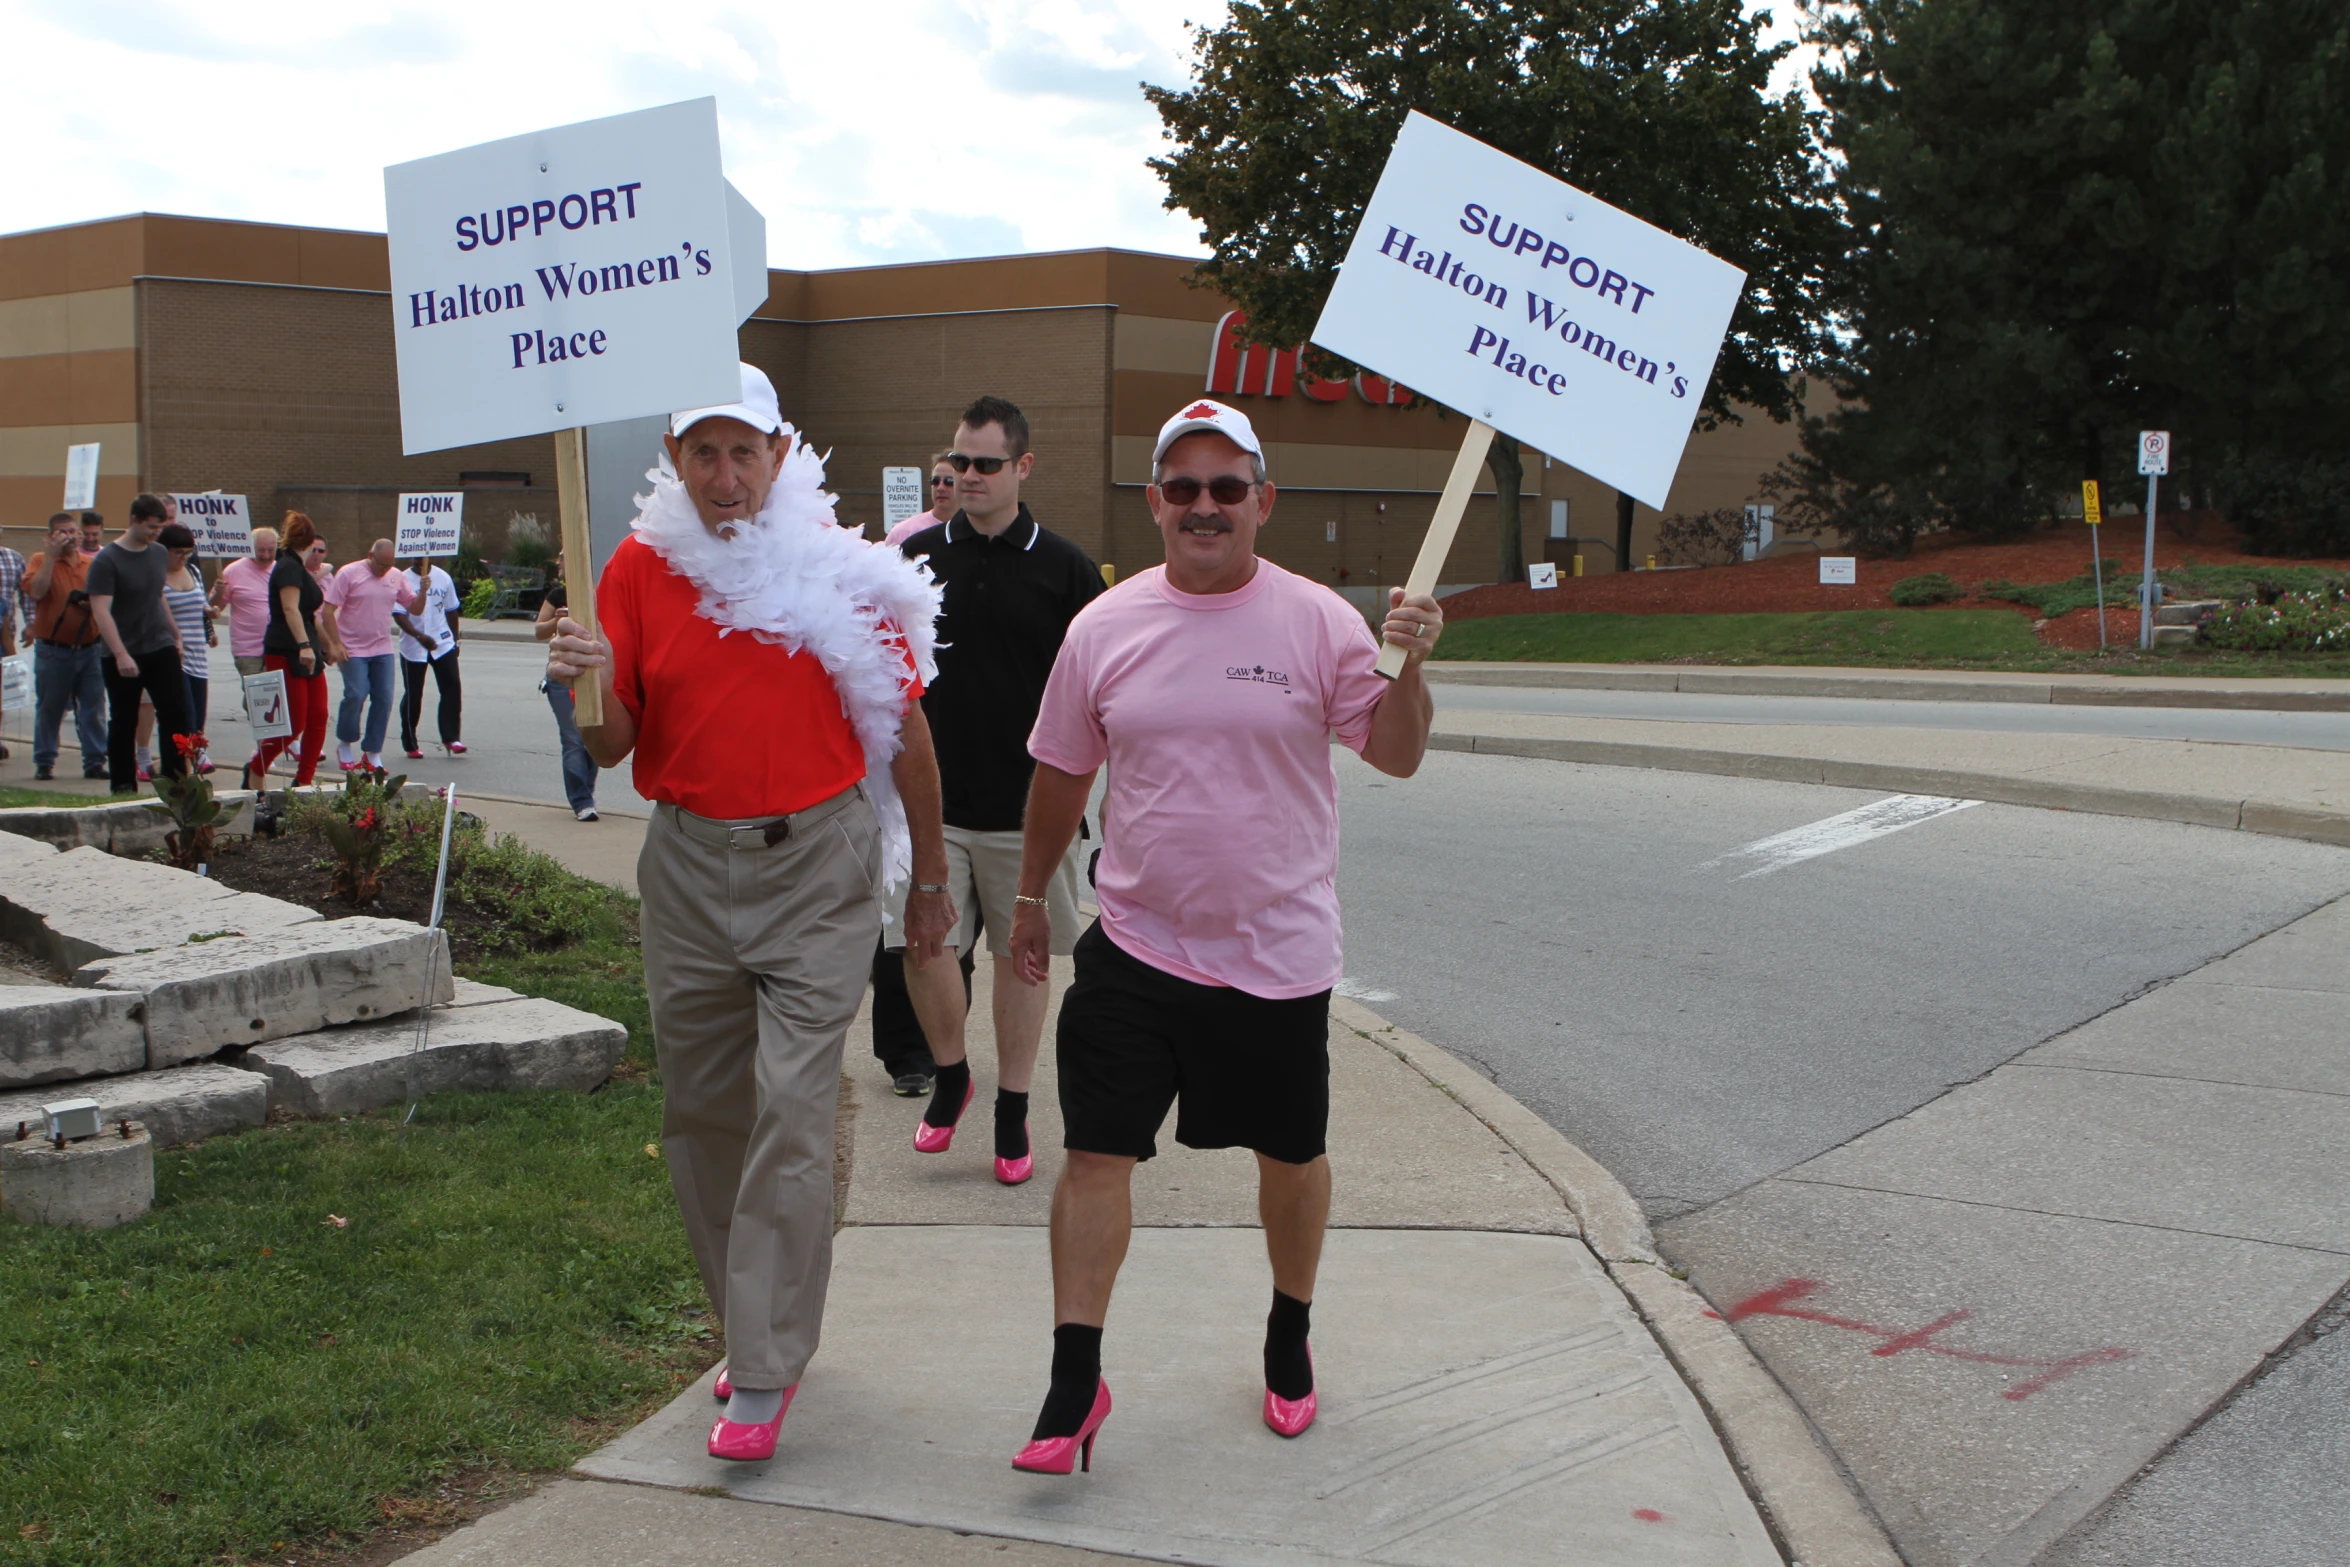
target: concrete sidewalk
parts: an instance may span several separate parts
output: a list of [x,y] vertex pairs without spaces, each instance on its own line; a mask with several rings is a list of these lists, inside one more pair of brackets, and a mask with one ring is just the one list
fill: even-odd
[[[1332,1032],[1336,1202],[1315,1326],[1324,1414],[1311,1433],[1285,1443],[1258,1422],[1258,1346],[1268,1286],[1249,1155],[1163,1148],[1136,1179],[1136,1234],[1104,1348],[1116,1404],[1091,1473],[1057,1481],[1011,1471],[1049,1372],[1051,1311],[1044,1225],[1059,1161],[1059,1128],[1049,1050],[1031,1099],[1037,1177],[1018,1190],[991,1181],[984,1092],[950,1154],[918,1157],[909,1144],[922,1102],[892,1098],[861,1022],[850,1043],[855,1155],[822,1347],[769,1464],[723,1465],[702,1452],[715,1405],[700,1384],[556,1485],[415,1555],[419,1567],[488,1562],[1078,1562],[1118,1557],[1217,1563],[1477,1563],[1553,1560],[1760,1567],[1783,1560],[1772,1533],[1810,1567],[1892,1563],[1890,1550],[1778,1389],[1689,1289],[1658,1266],[1631,1199],[1546,1127],[1459,1063],[1342,1001]],[[971,1052],[982,1087],[994,1081],[987,965],[980,967]],[[1677,1363],[1736,1417],[1746,1445],[1726,1448]]]
[[1430,663],[1428,677],[1437,683],[1740,695],[2141,707],[2197,707],[2283,711],[2350,711],[2350,680],[2319,677],[2244,678],[2123,676],[2092,674],[2014,674],[1997,672],[1781,666],[1714,666],[1458,661]]
[[1433,748],[1960,797],[2047,808],[2159,819],[2350,846],[2350,758],[2339,751],[2090,735],[1992,733],[1897,727],[1657,721],[1439,709]]

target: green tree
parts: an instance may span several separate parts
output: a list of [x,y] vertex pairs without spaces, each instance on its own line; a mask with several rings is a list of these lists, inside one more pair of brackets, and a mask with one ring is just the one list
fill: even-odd
[[[1769,75],[1787,48],[1762,42],[1767,15],[1746,15],[1737,0],[1236,0],[1223,27],[1197,30],[1192,85],[1182,90],[1147,88],[1175,150],[1151,163],[1167,185],[1166,206],[1195,215],[1212,253],[1195,278],[1245,309],[1250,337],[1279,346],[1306,342],[1405,114],[1416,108],[1714,253],[1749,275],[1699,415],[1700,428],[1740,421],[1742,407],[1784,420],[1797,409],[1789,374],[1815,347],[1823,272],[1840,249],[1812,150],[1808,112],[1796,95],[1770,96]],[[1522,579],[1517,508],[1522,461],[1517,442],[1497,436],[1488,463],[1496,482],[1502,580]],[[1629,565],[1631,499],[1619,497],[1618,570]],[[1333,375],[1356,368],[1315,349],[1311,365]]]
[[2336,0],[1832,0],[1811,12],[1824,63],[1813,75],[1836,163],[1835,194],[1850,239],[1833,296],[1840,330],[1822,368],[1840,406],[1804,427],[1804,450],[1776,479],[1784,518],[1842,528],[1854,542],[1903,552],[1919,530],[1946,525],[1993,537],[2029,529],[2083,479],[2122,479],[2137,428],[2172,428],[2191,471],[2207,475],[2283,449],[2316,458],[2350,403],[2350,17]]

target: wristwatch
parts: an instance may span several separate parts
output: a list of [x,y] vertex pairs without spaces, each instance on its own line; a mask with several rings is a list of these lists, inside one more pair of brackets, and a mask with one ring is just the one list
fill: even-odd
[[914,882],[911,890],[918,893],[935,894],[944,894],[950,890],[948,884],[930,884]]

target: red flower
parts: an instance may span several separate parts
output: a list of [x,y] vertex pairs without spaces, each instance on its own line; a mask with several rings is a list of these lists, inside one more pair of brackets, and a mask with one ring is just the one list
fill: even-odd
[[373,829],[377,825],[378,818],[376,810],[372,807],[367,807],[354,819],[354,826],[359,830],[364,831]]
[[208,746],[208,737],[201,733],[194,734],[181,734],[174,736],[174,745],[181,758],[185,760],[192,760]]

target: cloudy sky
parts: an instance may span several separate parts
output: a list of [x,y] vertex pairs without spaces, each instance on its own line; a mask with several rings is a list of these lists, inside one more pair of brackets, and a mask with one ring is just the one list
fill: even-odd
[[383,165],[555,124],[714,94],[728,175],[767,216],[771,265],[806,268],[1107,245],[1189,254],[1200,250],[1191,220],[1161,208],[1162,188],[1143,162],[1161,148],[1157,119],[1135,84],[1183,82],[1190,24],[1220,20],[1221,0],[844,0],[689,4],[570,0],[339,0],[1,0],[0,232],[144,210],[380,231]]

